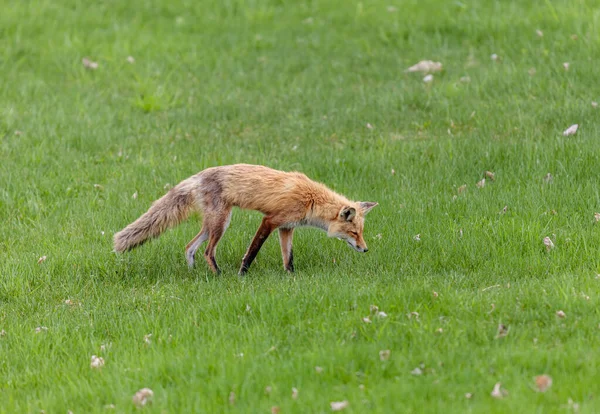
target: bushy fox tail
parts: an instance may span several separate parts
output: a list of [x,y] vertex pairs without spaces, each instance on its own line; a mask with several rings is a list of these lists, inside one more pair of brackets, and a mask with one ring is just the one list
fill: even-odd
[[159,236],[165,230],[178,224],[187,218],[194,208],[194,197],[188,185],[181,183],[172,189],[165,195],[153,203],[149,210],[135,221],[119,232],[114,235],[114,250],[117,252],[123,252],[134,248],[142,244],[149,239]]

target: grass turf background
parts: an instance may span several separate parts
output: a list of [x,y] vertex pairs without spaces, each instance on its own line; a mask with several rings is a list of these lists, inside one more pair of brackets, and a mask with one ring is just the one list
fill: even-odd
[[[0,412],[104,412],[113,403],[117,412],[135,412],[131,397],[139,388],[150,387],[156,394],[149,412],[268,412],[273,405],[285,412],[329,412],[329,401],[350,400],[349,412],[466,412],[565,411],[570,397],[584,413],[598,411],[598,259],[600,237],[593,215],[600,210],[597,169],[599,157],[596,65],[600,56],[599,3],[594,1],[516,2],[367,1],[208,1],[85,2],[81,1],[1,2],[0,101],[0,330]],[[194,271],[187,270],[182,249],[200,228],[194,219],[124,257],[111,254],[111,235],[139,216],[170,186],[205,167],[236,162],[259,163],[286,170],[298,169],[351,198],[381,203],[366,219],[367,255],[360,255],[315,230],[299,230],[295,236],[296,275],[282,272],[277,238],[269,239],[244,280],[234,275],[261,217],[257,213],[237,211],[216,255],[224,275],[215,278],[201,261]],[[430,85],[403,70],[421,59],[440,60],[445,66]],[[554,386],[544,394],[534,392],[533,377],[543,373],[553,376]],[[362,323],[374,303],[389,317]],[[88,368],[91,354],[102,355],[107,363],[100,371]],[[510,393],[499,401],[488,395],[497,381]],[[479,190],[475,185],[489,169],[497,178]],[[575,137],[562,137],[562,131],[575,122],[582,125]],[[96,71],[82,67],[83,56],[100,63]],[[547,254],[541,240],[548,235],[557,247]],[[508,325],[509,335],[496,339],[498,323]],[[392,350],[389,361],[379,361],[379,350]],[[424,376],[409,374],[422,363]],[[549,171],[555,179],[547,185],[543,178]],[[567,314],[564,320],[554,316],[559,308]],[[299,390],[298,400],[291,399],[292,386]],[[82,306],[65,305],[68,297]]]

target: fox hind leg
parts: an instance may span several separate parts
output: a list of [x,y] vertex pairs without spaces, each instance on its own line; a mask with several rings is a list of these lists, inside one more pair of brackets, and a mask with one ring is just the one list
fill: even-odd
[[204,222],[208,229],[209,234],[208,237],[209,242],[204,254],[205,259],[213,272],[219,275],[220,271],[215,258],[217,244],[225,232],[231,220],[231,208],[227,208],[215,214],[205,215]]
[[289,272],[294,272],[293,253],[292,245],[293,233],[294,228],[279,228],[279,233],[280,243],[283,261],[284,269]]
[[189,267],[193,269],[195,262],[195,255],[200,246],[209,238],[209,233],[206,227],[203,224],[201,231],[187,244],[186,249],[186,259]]

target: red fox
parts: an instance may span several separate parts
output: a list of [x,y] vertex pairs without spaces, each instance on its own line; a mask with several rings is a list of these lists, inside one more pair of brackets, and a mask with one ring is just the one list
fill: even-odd
[[186,258],[189,266],[193,268],[197,249],[208,239],[208,245],[204,253],[204,257],[212,271],[218,274],[220,270],[215,259],[216,246],[230,223],[232,207],[261,211],[264,215],[263,220],[242,261],[239,274],[245,274],[265,241],[274,230],[278,229],[284,269],[290,272],[294,272],[292,241],[294,228],[301,226],[312,226],[326,231],[329,237],[335,237],[345,241],[358,252],[367,252],[368,248],[363,237],[364,216],[379,203],[373,202],[352,202],[321,184],[311,180],[302,173],[278,171],[264,166],[241,164],[208,168],[179,183],[161,198],[154,202],[148,211],[124,229],[114,235],[114,251],[121,252],[132,249],[186,219],[192,211],[202,212],[203,218],[201,230],[186,246]]

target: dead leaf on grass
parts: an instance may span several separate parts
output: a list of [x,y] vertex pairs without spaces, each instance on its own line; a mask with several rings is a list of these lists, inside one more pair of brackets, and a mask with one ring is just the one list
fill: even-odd
[[381,350],[379,353],[380,360],[383,361],[389,360],[389,359],[391,355],[391,351],[389,350]]
[[577,133],[579,125],[578,124],[574,124],[569,127],[563,132],[563,136],[569,136],[574,135]]
[[104,366],[105,362],[103,358],[92,354],[90,366],[92,368],[100,368]]
[[500,338],[504,337],[508,335],[509,331],[508,327],[502,324],[499,324],[497,333],[496,338]]
[[535,377],[535,382],[537,389],[537,391],[542,392],[544,392],[549,389],[552,384],[552,379],[549,375],[543,374]]
[[545,246],[548,253],[550,251],[555,247],[554,244],[550,238],[551,237],[546,237],[543,239],[543,243]]
[[330,405],[332,411],[341,411],[345,409],[349,406],[349,402],[346,400],[338,402],[331,402]]
[[441,62],[436,62],[429,60],[423,60],[405,70],[405,72],[424,72],[422,73],[438,72],[442,70],[442,66]]
[[95,70],[99,67],[99,64],[98,63],[93,61],[86,57],[85,56],[82,60],[82,63],[83,65],[86,69]]
[[497,399],[501,399],[508,395],[508,392],[504,389],[501,388],[501,382],[500,384],[499,382],[495,384],[491,394],[492,397]]
[[142,407],[146,405],[151,402],[152,399],[154,394],[152,390],[148,388],[143,388],[136,392],[133,397],[132,400],[135,405],[139,407]]
[[566,318],[566,315],[564,311],[560,310],[559,309],[556,313],[556,316],[562,319]]

